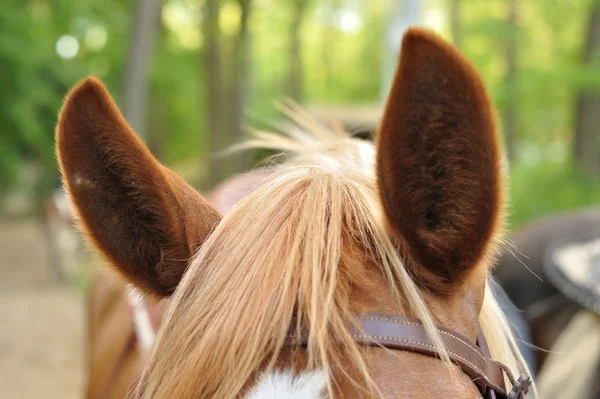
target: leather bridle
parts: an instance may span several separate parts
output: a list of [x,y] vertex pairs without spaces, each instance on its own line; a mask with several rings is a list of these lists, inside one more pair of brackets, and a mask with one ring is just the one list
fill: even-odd
[[[500,362],[493,360],[483,334],[479,331],[477,343],[473,344],[468,338],[455,331],[436,325],[438,331],[451,361],[462,369],[464,373],[468,375],[486,399],[523,399],[528,392],[531,384],[531,377],[523,373],[516,381],[508,368]],[[352,336],[356,342],[362,345],[378,346],[394,350],[410,351],[433,357],[439,358],[439,354],[421,322],[411,318],[373,314],[368,314],[357,317],[358,324],[349,328]],[[308,335],[303,331],[299,333],[290,332],[287,343],[297,345],[307,345]],[[513,386],[509,392],[506,388],[504,381],[505,374]]]
[[[451,361],[458,366],[467,374],[478,388],[485,399],[524,399],[529,390],[531,383],[531,377],[523,373],[516,381],[508,368],[503,364],[492,359],[488,346],[483,335],[479,329],[477,343],[473,344],[470,339],[459,333],[450,329],[435,325]],[[408,351],[439,358],[437,350],[421,322],[415,319],[405,317],[374,314],[368,314],[357,317],[357,324],[348,328],[354,340],[361,345],[370,346],[378,346],[394,350]],[[130,341],[119,358],[112,377],[106,385],[111,387],[123,364],[125,357],[135,348],[136,336],[135,331]],[[304,331],[295,334],[291,329],[287,343],[291,345],[306,345],[308,341],[308,334]],[[507,391],[504,378],[505,374],[512,385],[511,391]],[[100,397],[107,397],[109,390],[105,389],[105,393]]]

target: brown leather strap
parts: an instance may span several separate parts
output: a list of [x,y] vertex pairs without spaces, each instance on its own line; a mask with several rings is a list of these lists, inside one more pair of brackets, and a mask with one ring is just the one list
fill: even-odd
[[[477,346],[479,347],[486,358],[491,358],[491,353],[488,346],[484,336],[481,331],[481,329],[478,329]],[[484,392],[485,398],[486,399],[497,399],[496,397],[496,393],[493,389],[489,389],[487,386],[485,394]]]
[[[425,330],[421,322],[417,320],[393,316],[368,315],[360,317],[362,333],[353,334],[357,342],[365,344],[382,345],[391,349],[398,349],[416,352],[436,357],[438,356],[438,352]],[[458,333],[440,326],[436,326],[451,360],[455,363],[481,387],[485,381],[485,386],[491,387],[495,391],[507,395],[505,387],[503,369],[497,363],[485,356],[483,352],[467,338]]]
[[[528,385],[517,387],[524,392],[518,391],[516,397],[507,392],[504,382],[504,373],[514,384],[514,379],[506,367],[490,358],[489,350],[482,334],[479,334],[478,341],[480,348],[473,343],[466,337],[454,331],[440,326],[436,326],[451,361],[458,365],[481,389],[487,398],[506,398],[510,397],[519,398],[527,392]],[[439,357],[437,350],[420,321],[403,317],[372,314],[358,316],[359,325],[350,327],[350,331],[355,341],[360,344],[380,346],[391,349],[415,352],[434,357]],[[307,334],[290,334],[291,343],[299,344],[306,344]]]

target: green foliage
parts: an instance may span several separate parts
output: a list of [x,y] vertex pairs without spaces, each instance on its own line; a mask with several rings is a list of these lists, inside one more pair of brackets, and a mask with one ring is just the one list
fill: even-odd
[[[515,161],[510,174],[511,212],[510,225],[513,229],[528,221],[553,212],[585,206],[600,205],[600,181],[584,174],[573,167],[571,150],[572,146],[576,106],[576,95],[580,89],[600,91],[600,63],[589,66],[582,65],[582,53],[594,0],[569,1],[559,0],[547,0],[535,2],[517,2],[517,31],[511,30],[507,23],[509,0],[491,0],[484,2],[462,0],[464,45],[463,50],[483,74],[495,102],[500,111],[508,107],[516,109],[518,133]],[[515,35],[517,46],[515,92],[510,91],[504,78],[506,69],[505,42],[510,35]]]
[[[511,171],[512,227],[554,210],[600,203],[597,182],[573,170],[569,156],[574,127],[575,101],[578,89],[600,91],[600,62],[584,67],[581,62],[582,48],[593,0],[554,0],[532,1],[508,0],[460,0],[459,24],[462,50],[481,72],[500,111],[510,107],[517,109],[517,158]],[[116,0],[34,0],[20,1],[10,0],[0,6],[0,195],[19,184],[22,165],[36,163],[41,173],[35,192],[40,200],[58,182],[53,146],[53,129],[63,96],[76,81],[89,74],[100,76],[119,102],[132,22],[132,2]],[[202,0],[165,0],[151,69],[148,108],[148,144],[168,165],[197,164],[211,152],[206,146],[207,78],[203,63]],[[364,0],[307,0],[308,8],[300,32],[305,101],[309,103],[380,103],[381,68],[383,44],[391,2]],[[290,35],[293,1],[275,0],[254,0],[250,22],[251,44],[250,85],[245,113],[249,124],[266,128],[279,117],[273,105],[283,100],[288,92]],[[449,0],[424,0],[424,24],[450,38]],[[235,0],[223,0],[220,24],[225,37],[233,37],[238,29],[240,9]],[[506,62],[504,47],[509,36],[517,41],[516,84],[511,89],[505,84]],[[66,36],[77,41],[79,48],[71,59],[57,55],[57,42]],[[506,23],[510,1],[517,1],[518,13],[516,32]]]
[[548,162],[533,165],[521,164],[512,169],[510,175],[510,228],[513,229],[528,221],[554,212],[588,206],[598,206],[600,202],[600,180],[588,176],[577,171],[570,162]]
[[[180,49],[173,51],[170,47],[170,32],[163,31],[156,50],[156,58],[166,62],[154,62],[152,70],[151,79],[151,88],[152,100],[150,106],[149,140],[152,148],[166,163],[170,164],[200,156],[205,152],[204,143],[204,115],[206,93],[204,75],[199,72],[201,59],[197,52]],[[156,144],[152,145],[154,140]]]
[[[0,190],[5,191],[18,181],[19,171],[25,161],[34,161],[40,169],[40,178],[35,191],[40,200],[56,183],[57,170],[54,155],[54,126],[64,93],[80,78],[91,73],[102,76],[110,86],[114,87],[114,79],[107,75],[116,62],[116,57],[109,58],[110,53],[119,49],[118,41],[102,55],[87,45],[90,30],[109,20],[120,28],[106,29],[105,33],[111,39],[111,34],[120,34],[128,20],[128,10],[124,8],[120,19],[118,6],[110,11],[92,5],[92,1],[78,1],[56,0],[51,2],[41,1],[3,3],[0,7],[0,92],[0,122],[3,128],[0,132],[2,145],[0,152]],[[77,56],[71,60],[61,59],[56,52],[57,41],[64,35],[70,35],[78,41],[80,47]]]

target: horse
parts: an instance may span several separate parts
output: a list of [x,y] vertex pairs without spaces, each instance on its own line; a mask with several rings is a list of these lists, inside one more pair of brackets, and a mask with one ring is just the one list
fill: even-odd
[[[88,339],[89,349],[87,371],[86,399],[125,398],[139,376],[143,362],[156,335],[168,300],[155,301],[133,296],[124,283],[104,273],[98,273],[93,280],[88,295]],[[207,198],[221,213],[225,213],[239,201],[257,188],[266,179],[267,174],[261,171],[251,171],[230,178],[219,184],[207,193]],[[529,333],[521,314],[512,310],[516,307],[505,299],[508,298],[499,285],[493,284],[492,288],[512,327],[516,327],[519,337],[526,339],[520,348],[528,363],[529,368],[535,367],[535,361],[531,361],[528,346]]]
[[[103,273],[98,273],[93,280],[88,295],[88,343],[89,349],[87,371],[86,398],[90,399],[125,398],[138,378],[144,361],[155,338],[168,300],[155,301],[135,297],[121,281]],[[225,213],[239,201],[257,188],[266,178],[267,174],[260,171],[253,171],[234,176],[219,184],[207,193],[207,198],[221,213]],[[491,285],[501,307],[507,316],[512,327],[516,327],[521,338],[528,338],[528,330],[521,325],[525,322],[519,313],[510,312],[515,306],[511,303],[506,302],[506,296],[499,285]],[[528,347],[522,345],[520,349],[526,358]],[[530,369],[536,364],[527,360]]]
[[57,155],[63,180],[88,240],[126,280],[147,295],[170,299],[159,332],[134,393],[142,398],[341,397],[525,397],[532,384],[510,329],[489,287],[488,276],[502,239],[505,203],[503,159],[493,109],[481,77],[465,57],[433,32],[413,26],[403,36],[399,62],[375,145],[305,122],[303,134],[285,136],[257,131],[245,145],[282,151],[289,160],[271,167],[268,179],[223,216],[210,202],[155,159],[127,124],[103,85],[95,77],[82,81],[69,92],[59,116],[56,133]]
[[[138,296],[119,277],[99,271],[93,278],[88,291],[86,308],[88,337],[87,374],[85,397],[89,399],[121,399],[126,397],[140,375],[143,364],[156,336],[168,299],[158,301]],[[259,170],[230,177],[207,193],[208,200],[220,213],[225,213],[242,198],[257,188],[264,180],[267,175]]]

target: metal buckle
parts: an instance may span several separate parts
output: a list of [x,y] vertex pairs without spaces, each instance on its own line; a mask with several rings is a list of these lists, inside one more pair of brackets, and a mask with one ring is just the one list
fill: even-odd
[[531,377],[523,373],[518,379],[513,385],[513,386],[507,397],[509,399],[524,399],[528,392],[532,382]]

